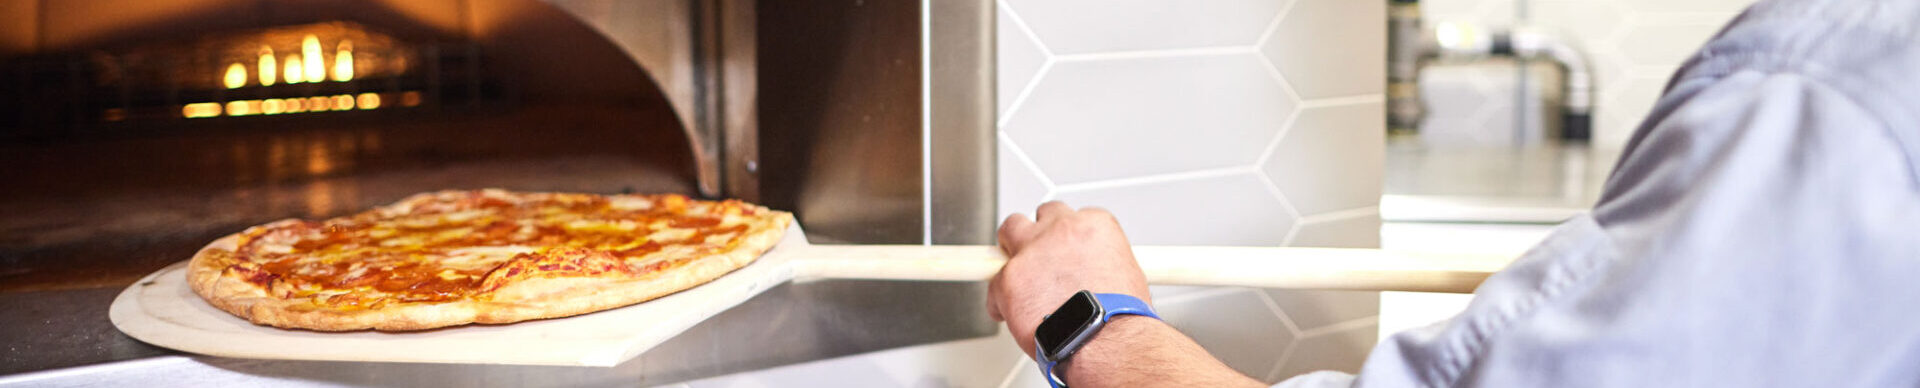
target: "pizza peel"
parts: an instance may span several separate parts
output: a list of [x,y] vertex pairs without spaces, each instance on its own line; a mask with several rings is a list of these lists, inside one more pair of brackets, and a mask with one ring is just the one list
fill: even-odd
[[[1006,256],[994,246],[849,245],[811,245],[796,223],[786,234],[781,243],[751,264],[704,285],[635,305],[578,316],[498,325],[470,325],[424,331],[391,333],[369,331],[336,333],[281,329],[256,325],[215,308],[194,294],[186,283],[184,261],[159,270],[128,287],[112,303],[108,317],[119,330],[143,342],[187,352],[224,357],[334,361],[593,366],[611,367],[631,359],[693,326],[782,283],[837,279],[924,281],[985,281],[997,273]],[[1271,288],[1469,292],[1493,272],[1505,266],[1512,257],[1400,253],[1370,249],[1247,247],[1137,246],[1134,251],[1151,284],[1266,287]]]

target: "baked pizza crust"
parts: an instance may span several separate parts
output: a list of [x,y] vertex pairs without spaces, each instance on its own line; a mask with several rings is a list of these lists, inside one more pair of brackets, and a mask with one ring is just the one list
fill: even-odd
[[[232,257],[245,231],[222,237],[197,252],[190,262],[187,275],[192,290],[215,307],[257,324],[283,328],[331,331],[379,330],[384,331],[415,331],[474,323],[499,324],[578,315],[621,307],[657,298],[706,283],[751,263],[779,242],[792,221],[791,213],[767,210],[763,215],[744,218],[748,226],[733,248],[693,259],[685,264],[631,278],[581,277],[531,277],[503,285],[484,300],[464,298],[455,301],[392,303],[381,307],[344,310],[316,306],[305,298],[287,299],[271,296],[268,290],[226,270],[236,261]],[[266,227],[300,220],[283,220],[261,226]]]

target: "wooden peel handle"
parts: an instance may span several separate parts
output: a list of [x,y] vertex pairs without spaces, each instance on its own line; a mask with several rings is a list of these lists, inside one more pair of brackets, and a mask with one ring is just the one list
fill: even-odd
[[[1488,276],[1506,266],[1514,257],[1403,252],[1370,249],[1253,247],[1136,246],[1135,254],[1150,283],[1157,284],[1236,286],[1272,288],[1470,293]],[[996,274],[1006,258],[996,246],[829,245],[813,245],[788,252],[795,265],[795,280],[848,279],[941,281],[984,281]]]

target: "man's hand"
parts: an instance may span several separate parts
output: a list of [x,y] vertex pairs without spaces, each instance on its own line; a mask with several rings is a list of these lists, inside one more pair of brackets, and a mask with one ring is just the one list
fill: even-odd
[[[1094,207],[1077,211],[1058,201],[1044,204],[1036,211],[1037,221],[1020,214],[1009,216],[999,231],[999,243],[1010,258],[989,286],[988,309],[994,320],[1004,320],[1017,343],[1030,358],[1034,353],[1033,333],[1041,320],[1079,290],[1132,295],[1152,304],[1144,276],[1116,219],[1110,213]],[[1208,354],[1204,349],[1165,323],[1149,318],[1122,314],[1112,320],[1064,364],[1056,366],[1053,372],[1077,387],[1139,386],[1230,387],[1259,387],[1264,385],[1235,371]]]
[[988,310],[994,319],[1007,322],[1008,328],[1026,354],[1033,354],[1033,333],[1043,317],[1057,308],[1073,294],[1083,289],[1098,293],[1119,293],[1135,296],[1151,304],[1145,278],[1117,221],[1109,212],[1096,208],[1075,210],[1060,201],[1044,203],[1036,212],[1036,220],[1029,220],[1024,214],[1015,214],[1007,218],[999,230],[999,243],[1010,259],[989,286]]

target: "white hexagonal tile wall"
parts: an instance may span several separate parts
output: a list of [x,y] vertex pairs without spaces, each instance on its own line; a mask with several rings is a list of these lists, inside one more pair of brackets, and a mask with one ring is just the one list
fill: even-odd
[[1348,216],[1327,218],[1318,217],[1303,219],[1292,239],[1288,242],[1288,246],[1355,248],[1378,248],[1380,244],[1380,234],[1381,220],[1378,211],[1367,208],[1365,212]]
[[1033,361],[1028,360],[1020,363],[1007,383],[1001,388],[1026,388],[1049,387],[1047,381],[1042,377],[1038,368]]
[[1027,23],[1049,50],[1058,55],[1104,52],[1253,45],[1287,2],[1271,0],[1211,0],[1203,2],[1191,2],[1156,0],[1006,0],[1006,4]]
[[[1290,230],[1295,221],[1280,200],[1272,196],[1257,176],[1250,172],[1229,175],[1056,193],[1056,197],[1075,206],[1094,205],[1104,207],[1115,214],[1132,243],[1143,245],[1232,245],[1277,246],[1284,242],[1286,231]],[[1169,206],[1169,202],[1178,202],[1180,206]]]
[[1359,325],[1334,332],[1307,336],[1297,340],[1285,361],[1271,376],[1281,379],[1319,370],[1331,370],[1355,373],[1364,363],[1369,351],[1374,346],[1377,333],[1377,324],[1371,324]]
[[997,220],[1002,220],[1012,213],[1023,213],[1032,215],[1038,205],[1045,201],[1050,191],[1048,184],[1030,168],[1017,151],[1007,142],[998,143],[997,168],[998,183],[997,194],[999,211]]
[[[1298,19],[1308,30],[1357,24],[1372,26],[1371,35],[1318,31],[1312,47],[1287,47],[1293,43],[1261,44],[1282,37],[1269,31],[1289,28],[1279,18],[1288,1],[1261,0],[1194,3],[1122,1],[1085,5],[1078,1],[1002,0],[1000,53],[1020,57],[1001,66],[1001,213],[1030,212],[1034,203],[1053,197],[1078,206],[1102,206],[1116,212],[1134,244],[1279,245],[1294,233],[1298,213],[1286,201],[1295,194],[1322,205],[1332,196],[1361,196],[1353,202],[1376,203],[1380,190],[1360,194],[1347,187],[1321,187],[1319,182],[1269,182],[1273,179],[1312,179],[1304,175],[1279,176],[1263,170],[1261,162],[1288,144],[1325,148],[1355,147],[1363,155],[1374,154],[1372,163],[1352,163],[1347,156],[1314,163],[1346,172],[1346,176],[1378,181],[1384,144],[1381,96],[1384,90],[1384,3],[1352,7],[1323,0],[1301,12],[1316,17]],[[1231,366],[1256,378],[1269,378],[1296,332],[1271,306],[1267,295],[1258,290],[1155,286],[1162,313],[1186,317],[1169,319]],[[1352,61],[1379,65],[1370,70],[1343,66],[1291,69],[1301,77],[1313,79],[1316,97],[1340,97],[1310,103],[1332,111],[1302,122],[1307,126],[1340,125],[1373,132],[1371,144],[1341,143],[1351,138],[1317,129],[1306,129],[1300,140],[1281,139],[1301,103],[1274,53],[1315,52],[1322,56],[1362,56]],[[1031,363],[1024,363],[1006,376],[1014,387],[1045,385]],[[1354,231],[1334,212],[1308,238],[1319,242],[1322,234]],[[1348,316],[1306,317],[1306,322],[1347,321]],[[1369,119],[1350,122],[1349,114],[1371,109]],[[1045,57],[1035,69],[1030,56],[1036,52]],[[1363,302],[1340,314],[1369,308]],[[1366,346],[1344,350],[1365,354]],[[1164,206],[1171,199],[1184,206]]]
[[1279,361],[1293,339],[1293,334],[1255,290],[1237,289],[1232,292],[1212,295],[1176,303],[1160,303],[1156,308],[1165,321],[1191,338],[1211,354],[1239,372],[1258,379],[1264,379],[1267,374]]
[[1333,211],[1377,206],[1383,183],[1379,174],[1359,173],[1384,170],[1384,104],[1379,102],[1308,108],[1301,111],[1295,122],[1268,157],[1263,168],[1298,213],[1303,216]]
[[[1385,14],[1386,1],[1324,0],[1300,0],[1284,14],[1278,26],[1266,40],[1262,49],[1267,57],[1302,98],[1307,99],[1382,93],[1385,86],[1385,56],[1386,24],[1376,16]],[[1381,43],[1355,45],[1356,41]]]
[[1007,113],[1018,96],[1038,74],[1048,60],[1048,54],[1036,43],[1035,39],[1022,30],[1022,22],[1004,8],[998,8],[998,17],[996,31],[996,66],[998,111],[1003,115]]
[[1351,291],[1265,289],[1264,291],[1283,315],[1301,331],[1312,331],[1332,325],[1376,316],[1379,312],[1380,303],[1379,292]]
[[1280,84],[1270,77],[1257,56],[1250,54],[1231,54],[1106,60],[1055,62],[1002,128],[1054,183],[1062,185],[1091,181],[1246,165],[1254,161],[1296,104]]

